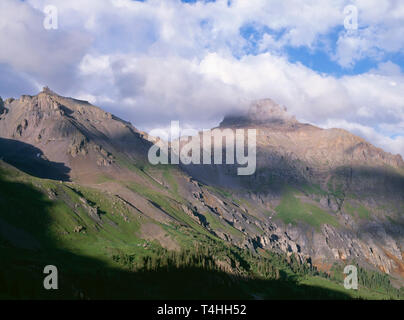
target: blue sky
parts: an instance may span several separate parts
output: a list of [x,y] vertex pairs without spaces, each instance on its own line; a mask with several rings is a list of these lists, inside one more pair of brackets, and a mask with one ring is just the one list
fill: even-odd
[[[337,49],[338,37],[346,31],[342,25],[331,29],[326,33],[319,36],[313,47],[285,45],[282,49],[282,53],[287,56],[289,61],[295,63],[300,63],[313,70],[320,73],[324,73],[339,77],[346,75],[352,75],[365,73],[376,68],[381,63],[390,61],[399,66],[403,71],[404,65],[404,53],[399,51],[393,52],[387,52],[381,49],[377,57],[369,57],[365,56],[351,65],[347,66],[341,65],[333,58],[333,54]],[[255,55],[271,51],[270,47],[261,51],[259,45],[265,35],[268,34],[279,40],[287,31],[286,29],[278,30],[273,30],[262,24],[248,23],[240,27],[240,35],[248,42],[241,52],[235,53],[235,56],[242,56],[247,54]],[[359,30],[364,28],[359,23]]]
[[[285,106],[300,120],[324,127],[339,127],[347,129],[392,152],[404,154],[404,2],[393,0],[380,1],[372,0],[308,0],[303,2],[298,0],[222,0],[210,1],[158,0],[137,1],[129,0],[25,0],[1,0],[0,11],[6,12],[0,24],[0,41],[3,45],[0,54],[0,95],[4,97],[37,93],[45,84],[61,94],[87,100],[130,121],[142,130],[168,127],[171,120],[179,120],[185,125],[200,129],[217,125],[224,115],[247,107],[250,100],[270,98]],[[44,29],[44,8],[49,5],[57,9],[58,29]],[[357,14],[358,27],[351,30],[347,29],[345,21],[352,22],[353,8]]]

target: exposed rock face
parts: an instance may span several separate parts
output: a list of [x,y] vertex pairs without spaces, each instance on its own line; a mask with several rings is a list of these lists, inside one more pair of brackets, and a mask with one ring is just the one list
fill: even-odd
[[[14,100],[7,100],[6,110],[1,100],[0,110],[0,133],[0,137],[18,140],[38,147],[49,160],[64,164],[72,169],[71,176],[76,178],[80,177],[82,171],[97,173],[100,167],[112,166],[115,160],[111,153],[121,153],[134,158],[144,158],[149,142],[142,137],[143,133],[139,131],[128,123],[114,117],[109,113],[84,101],[62,97],[45,87],[42,92],[35,96],[22,95],[20,99]],[[9,111],[4,116],[4,110]]]
[[251,128],[256,128],[258,131],[257,143],[259,148],[264,148],[266,152],[275,151],[280,154],[288,155],[288,158],[301,160],[308,164],[329,168],[337,167],[345,164],[378,165],[383,165],[387,164],[396,167],[404,168],[404,161],[400,155],[393,155],[375,147],[361,138],[341,129],[323,129],[307,124],[299,123],[293,116],[288,113],[286,107],[281,106],[269,99],[252,102],[245,115],[229,116],[225,117],[221,123],[219,128],[232,128],[236,127]]

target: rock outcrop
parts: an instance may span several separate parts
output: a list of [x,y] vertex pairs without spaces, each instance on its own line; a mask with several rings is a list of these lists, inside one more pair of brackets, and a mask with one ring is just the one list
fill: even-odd
[[253,125],[265,126],[279,124],[291,126],[297,123],[296,118],[288,113],[286,107],[279,105],[270,99],[264,99],[262,100],[258,100],[251,103],[247,111],[243,113],[235,115],[230,115],[226,116],[222,122],[220,123],[220,127],[226,127],[255,126]]

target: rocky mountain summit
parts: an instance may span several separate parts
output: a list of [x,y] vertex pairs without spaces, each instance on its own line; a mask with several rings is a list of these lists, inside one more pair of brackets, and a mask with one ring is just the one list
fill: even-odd
[[[252,176],[237,176],[235,165],[153,166],[147,162],[147,153],[154,139],[127,122],[85,101],[60,96],[47,88],[37,95],[0,100],[0,155],[3,161],[35,177],[62,180],[63,191],[50,189],[46,186],[41,189],[51,200],[65,203],[77,221],[57,234],[59,238],[80,237],[86,232],[120,228],[136,223],[138,237],[160,243],[165,249],[176,250],[202,234],[257,254],[267,251],[281,252],[294,257],[302,264],[311,265],[328,272],[334,263],[346,263],[354,261],[367,268],[378,270],[396,277],[397,282],[402,281],[404,244],[404,163],[402,157],[385,152],[361,138],[341,129],[324,129],[298,122],[285,108],[268,99],[253,102],[244,114],[227,116],[220,124],[219,129],[257,128],[257,170]],[[67,198],[68,191],[91,188],[100,192],[114,204],[110,212],[92,208],[80,190],[80,201],[75,204]],[[228,268],[229,263],[219,261]]]
[[[85,171],[91,180],[91,172],[95,175],[99,173],[102,167],[106,167],[111,171],[118,170],[114,154],[120,153],[135,160],[143,157],[147,149],[148,142],[143,139],[144,133],[139,131],[130,124],[97,107],[90,104],[86,101],[62,97],[45,87],[42,92],[35,96],[24,95],[17,99],[8,99],[4,102],[3,111],[0,117],[0,137],[16,140],[38,147],[46,158],[58,163],[63,163],[71,169],[71,177],[80,179]],[[9,150],[12,154],[14,150]]]
[[247,110],[244,114],[226,116],[220,124],[219,128],[256,128],[258,131],[258,145],[263,148],[272,148],[280,151],[287,150],[290,155],[317,166],[335,167],[345,164],[357,163],[363,165],[390,165],[396,168],[404,169],[404,162],[401,155],[393,155],[375,147],[363,139],[343,129],[324,129],[316,127],[312,125],[298,122],[294,116],[288,113],[287,108],[279,105],[270,99],[265,99],[252,102]]
[[270,99],[264,99],[251,102],[249,108],[240,114],[226,116],[220,124],[220,127],[227,127],[232,126],[236,127],[245,126],[252,126],[256,125],[261,126],[266,126],[278,124],[281,124],[285,126],[288,125],[292,126],[297,123],[296,118],[288,113],[286,107],[279,105]]

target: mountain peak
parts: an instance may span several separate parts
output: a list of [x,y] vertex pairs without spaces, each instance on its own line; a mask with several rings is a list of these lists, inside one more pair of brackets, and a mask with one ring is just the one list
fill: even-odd
[[294,124],[298,122],[295,117],[287,112],[287,108],[284,106],[278,104],[271,99],[267,98],[267,99],[256,100],[251,102],[247,111],[239,113],[240,114],[227,115],[221,123],[220,126],[233,126],[256,125],[282,124]]
[[264,122],[284,121],[285,122],[296,122],[295,117],[289,114],[286,107],[278,104],[271,99],[266,99],[258,100],[251,102],[248,112],[248,118],[253,121]]
[[44,87],[43,88],[41,93],[44,93],[50,95],[58,95],[47,86],[46,86]]

